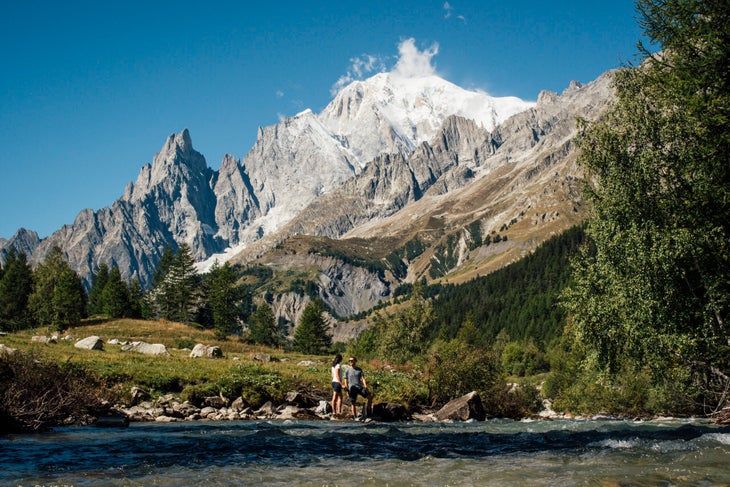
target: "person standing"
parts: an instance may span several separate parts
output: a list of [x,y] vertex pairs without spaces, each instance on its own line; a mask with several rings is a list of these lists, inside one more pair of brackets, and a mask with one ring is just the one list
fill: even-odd
[[349,357],[349,366],[346,371],[345,378],[345,382],[351,404],[353,419],[357,420],[356,409],[356,403],[358,395],[366,399],[366,404],[363,408],[362,417],[365,419],[372,414],[372,393],[367,387],[365,376],[361,368],[356,365],[357,361],[356,357]]
[[342,380],[341,367],[342,355],[338,353],[333,360],[331,370],[333,394],[332,401],[332,410],[333,414],[342,414]]

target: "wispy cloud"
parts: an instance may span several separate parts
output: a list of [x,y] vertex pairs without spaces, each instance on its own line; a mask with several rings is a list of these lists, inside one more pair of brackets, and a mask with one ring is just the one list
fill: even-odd
[[445,2],[443,6],[443,10],[445,11],[444,18],[448,19],[449,18],[451,17],[453,11],[453,7],[451,6],[449,2]]
[[350,58],[350,65],[345,74],[341,76],[333,86],[330,91],[333,96],[337,93],[344,87],[354,81],[363,79],[374,73],[383,72],[386,70],[385,63],[380,57],[369,54],[363,54],[361,57]]
[[458,14],[454,15],[455,13],[454,7],[448,1],[443,4],[444,18],[447,19],[451,18],[453,16],[458,19],[462,21],[465,25],[466,23],[466,19],[464,15]]

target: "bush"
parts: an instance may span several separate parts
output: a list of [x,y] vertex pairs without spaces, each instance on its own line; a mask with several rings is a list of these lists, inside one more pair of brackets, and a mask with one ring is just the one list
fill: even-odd
[[181,394],[182,399],[188,401],[197,406],[201,406],[206,397],[217,396],[220,392],[219,387],[213,383],[205,383],[201,384],[188,385],[184,388]]
[[488,416],[503,418],[518,419],[537,414],[542,408],[542,401],[538,389],[532,385],[527,384],[514,385],[501,383],[494,386],[482,399],[483,404]]
[[260,406],[269,400],[276,401],[281,401],[292,387],[289,381],[283,378],[277,373],[256,365],[250,365],[238,364],[230,369],[227,374],[218,380],[216,384],[222,395],[230,399],[234,399],[240,396],[254,407]]
[[472,391],[476,391],[482,394],[486,393],[501,381],[498,371],[497,360],[493,354],[483,349],[470,346],[457,338],[447,343],[439,342],[432,348],[427,368],[428,384],[430,392],[430,399],[435,403],[444,403],[451,399],[459,397]]
[[42,360],[29,353],[18,351],[0,356],[0,433],[43,431],[59,424],[78,423],[88,423],[107,407],[108,399],[102,396],[104,388],[79,367],[68,363],[60,365]]

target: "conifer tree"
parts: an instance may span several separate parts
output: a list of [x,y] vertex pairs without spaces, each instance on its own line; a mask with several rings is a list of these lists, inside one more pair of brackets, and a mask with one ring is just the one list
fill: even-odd
[[32,270],[27,261],[26,255],[23,251],[19,253],[12,247],[7,254],[5,265],[0,274],[0,330],[11,331],[29,327],[28,318],[28,300],[33,288],[33,281]]
[[66,266],[61,272],[54,288],[52,297],[53,315],[51,324],[55,326],[58,330],[63,330],[77,323],[86,316],[85,312],[87,303],[87,298],[82,280],[70,267]]
[[74,324],[85,316],[87,296],[80,278],[69,266],[60,247],[54,246],[41,264],[38,265],[34,273],[34,286],[33,291],[29,298],[29,309],[33,319],[38,325],[53,325],[59,329]]
[[318,297],[306,305],[299,323],[295,329],[294,338],[294,349],[302,353],[313,354],[322,354],[326,353],[331,345],[331,337],[328,332],[328,328],[323,316],[324,310],[324,304]]
[[[189,245],[182,243],[167,271],[157,273],[162,280],[155,288],[154,299],[160,317],[170,320],[184,322],[192,322],[198,308],[201,304],[202,293],[200,284],[201,280],[194,267],[195,263]],[[168,266],[167,261],[162,264]]]
[[94,273],[91,287],[88,298],[88,315],[91,316],[103,313],[103,305],[101,296],[105,286],[109,277],[109,266],[105,263],[101,263],[96,273]]
[[114,265],[109,274],[101,295],[102,310],[104,314],[112,318],[130,317],[131,313],[130,296],[126,283],[122,280],[120,270]]
[[239,305],[242,295],[242,288],[237,285],[237,277],[235,271],[227,261],[222,266],[216,261],[206,276],[207,290],[207,300],[212,312],[213,324],[218,337],[223,338],[236,331],[238,327],[238,322],[241,314]]
[[270,346],[276,346],[280,344],[281,340],[274,313],[270,305],[263,300],[257,307],[256,311],[252,315],[250,319],[249,332],[251,341],[255,343]]

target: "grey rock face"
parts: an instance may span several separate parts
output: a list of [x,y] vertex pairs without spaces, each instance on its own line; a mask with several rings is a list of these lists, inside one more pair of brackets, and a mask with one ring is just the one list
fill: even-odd
[[[226,154],[218,171],[208,168],[204,157],[194,149],[188,130],[169,136],[151,163],[143,166],[135,182],[128,185],[121,197],[110,206],[96,211],[82,210],[72,224],[63,227],[41,241],[36,233],[20,229],[10,240],[0,239],[0,260],[10,245],[27,252],[33,265],[40,263],[55,244],[61,247],[72,268],[82,276],[87,287],[100,263],[115,263],[125,279],[136,278],[146,287],[166,246],[187,243],[200,261],[234,246],[248,246],[242,251],[260,254],[290,236],[301,234],[338,238],[357,234],[371,238],[387,236],[384,229],[372,230],[377,222],[416,219],[402,211],[427,197],[449,196],[456,203],[459,191],[478,186],[494,173],[510,183],[503,191],[504,199],[536,200],[545,196],[530,194],[526,186],[559,171],[574,174],[576,117],[597,120],[612,96],[609,74],[585,86],[573,84],[561,94],[542,92],[536,105],[507,119],[494,118],[495,126],[485,127],[461,116],[448,116],[440,111],[427,124],[405,125],[396,130],[382,109],[375,116],[379,124],[376,135],[363,135],[375,129],[356,116],[369,103],[364,85],[343,93],[319,117],[307,111],[260,130],[255,145],[241,161]],[[377,276],[334,262],[322,262],[318,282],[322,297],[337,314],[345,316],[364,310],[388,295],[390,284]],[[280,298],[278,315],[295,322],[304,302],[293,298]],[[507,214],[512,209],[505,204],[498,209],[482,207],[481,214]],[[422,93],[406,103],[414,106],[427,100]],[[393,100],[398,99],[392,86],[384,86]],[[444,218],[449,219],[452,210],[444,204]],[[425,142],[420,142],[426,132],[431,137]]]

